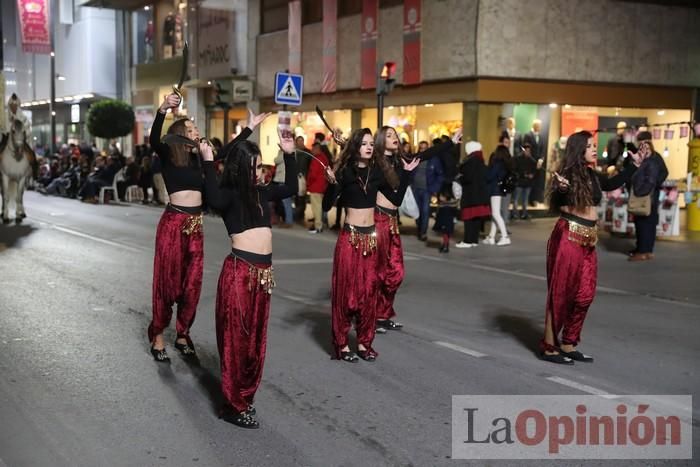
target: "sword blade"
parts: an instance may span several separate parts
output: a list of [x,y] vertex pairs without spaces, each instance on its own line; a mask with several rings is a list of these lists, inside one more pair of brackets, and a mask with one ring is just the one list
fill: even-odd
[[323,112],[319,107],[318,104],[315,108],[316,112],[324,124],[332,134],[334,131],[328,123],[325,118]]

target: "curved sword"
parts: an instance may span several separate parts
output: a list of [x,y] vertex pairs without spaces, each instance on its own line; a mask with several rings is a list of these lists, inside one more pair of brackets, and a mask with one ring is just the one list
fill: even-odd
[[188,43],[189,42],[185,41],[182,53],[182,63],[181,72],[178,84],[175,86],[173,86],[173,92],[178,95],[178,96],[182,102],[182,87],[187,75],[188,62],[189,48]]

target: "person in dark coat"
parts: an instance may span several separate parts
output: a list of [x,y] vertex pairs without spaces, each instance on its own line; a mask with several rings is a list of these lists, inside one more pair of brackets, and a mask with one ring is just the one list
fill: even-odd
[[658,223],[658,213],[660,188],[668,176],[668,171],[662,156],[655,151],[652,142],[652,136],[647,130],[638,134],[639,149],[638,153],[642,159],[642,163],[631,179],[631,185],[634,195],[640,197],[651,195],[651,212],[649,216],[634,215],[636,242],[636,248],[630,252],[629,261],[644,261],[652,259],[656,235],[656,227]]
[[470,248],[478,246],[479,235],[481,224],[484,218],[490,217],[491,213],[489,202],[489,193],[486,182],[487,169],[484,161],[481,144],[471,140],[465,146],[467,157],[459,168],[458,182],[462,188],[462,193],[460,201],[460,216],[464,224],[464,240],[456,244],[456,248]]

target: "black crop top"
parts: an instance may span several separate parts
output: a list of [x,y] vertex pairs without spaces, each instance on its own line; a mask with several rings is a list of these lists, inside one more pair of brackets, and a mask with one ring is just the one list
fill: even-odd
[[[162,173],[168,194],[171,194],[179,191],[190,190],[203,192],[204,187],[200,159],[197,154],[190,153],[187,166],[181,167],[174,165],[171,160],[171,153],[168,145],[160,141],[165,115],[157,110],[153,124],[149,140],[152,148],[158,155],[162,165]],[[240,141],[248,138],[252,132],[247,126],[235,139],[227,144],[219,153],[225,153],[226,147]]]
[[348,208],[363,209],[374,208],[376,204],[377,193],[381,192],[393,205],[400,205],[405,194],[410,178],[410,172],[405,172],[402,167],[397,171],[400,177],[400,184],[397,190],[393,190],[386,180],[381,169],[376,166],[360,168],[354,168],[346,166],[341,173],[336,174],[337,184],[329,184],[323,199],[323,210],[328,212],[339,197],[342,198],[342,205]]
[[[612,177],[608,177],[588,167],[588,172],[591,180],[592,188],[592,206],[598,206],[602,199],[602,192],[612,191],[622,186],[629,181],[636,168],[634,165],[630,164],[623,171]],[[553,205],[559,207],[572,205],[573,202],[568,191],[564,192],[554,190],[551,201]]]
[[244,222],[241,211],[241,200],[236,188],[220,187],[217,178],[214,161],[207,161],[203,162],[205,177],[205,193],[208,204],[213,208],[220,211],[229,235],[238,234],[250,229],[261,227],[271,227],[269,202],[286,198],[298,193],[298,179],[295,156],[294,154],[284,154],[285,166],[285,179],[284,184],[273,184],[263,187],[257,187],[260,209],[253,213],[253,218],[248,225]]

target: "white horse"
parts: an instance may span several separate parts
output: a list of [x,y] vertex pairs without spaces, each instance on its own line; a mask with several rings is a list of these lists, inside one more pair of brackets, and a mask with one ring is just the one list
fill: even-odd
[[12,123],[10,132],[2,136],[0,143],[0,172],[2,172],[2,217],[3,223],[9,223],[9,201],[14,198],[15,204],[15,222],[20,224],[26,216],[23,204],[23,196],[27,179],[31,175],[32,165],[36,159],[34,153],[26,142],[26,133],[20,120],[15,119]]

